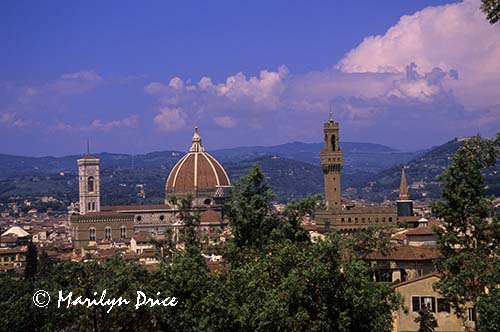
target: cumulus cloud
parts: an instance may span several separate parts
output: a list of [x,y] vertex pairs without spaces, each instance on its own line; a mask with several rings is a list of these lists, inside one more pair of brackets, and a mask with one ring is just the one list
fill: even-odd
[[158,127],[160,129],[168,132],[175,131],[179,130],[185,126],[185,116],[180,108],[176,108],[162,107],[159,112],[154,118],[154,122]]
[[[229,76],[221,82],[215,82],[212,78],[205,76],[195,83],[175,76],[165,83],[153,82],[144,88],[146,92],[157,97],[160,105],[169,109],[188,109],[193,122],[210,121],[223,128],[231,128],[244,125],[250,130],[267,131],[279,136],[280,131],[288,135],[296,135],[292,139],[312,140],[315,134],[301,125],[322,120],[332,104],[337,118],[347,125],[375,132],[381,128],[401,127],[401,123],[412,123],[412,130],[439,131],[448,136],[473,128],[481,133],[481,127],[491,131],[491,122],[500,122],[500,115],[494,105],[500,104],[500,60],[500,26],[488,24],[479,8],[480,0],[466,0],[460,3],[428,7],[411,15],[404,16],[383,35],[366,37],[362,43],[350,51],[333,67],[325,70],[293,75],[284,65],[276,70],[262,70],[257,76],[248,76],[241,72]],[[188,117],[178,115],[183,125]],[[443,130],[441,123],[447,123],[447,130]],[[401,129],[402,136],[407,129]]]
[[489,25],[480,9],[480,0],[466,0],[460,3],[429,7],[412,15],[402,16],[398,23],[389,29],[384,35],[372,36],[365,38],[362,43],[348,53],[335,67],[346,73],[393,73],[404,72],[407,65],[414,62],[422,72],[431,72],[435,67],[447,72],[452,71],[454,76],[443,84],[453,89],[460,100],[464,103],[470,105],[483,105],[500,103],[500,96],[498,89],[500,82],[500,25]]

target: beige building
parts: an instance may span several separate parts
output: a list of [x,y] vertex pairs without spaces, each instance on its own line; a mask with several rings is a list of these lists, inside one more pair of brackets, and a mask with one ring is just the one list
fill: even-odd
[[438,325],[435,332],[459,332],[466,331],[464,324],[473,329],[475,326],[475,320],[476,314],[472,307],[467,309],[467,319],[464,323],[461,319],[460,320],[444,299],[441,294],[434,290],[433,286],[439,279],[439,274],[427,274],[427,275],[395,285],[394,287],[399,294],[403,296],[404,306],[394,313],[394,317],[393,332],[415,332],[419,331],[419,324],[414,321],[419,315],[418,312],[423,305],[427,306],[433,314],[437,321]]
[[[321,164],[324,176],[324,187],[326,210],[316,212],[316,219],[317,231],[322,232],[335,231],[344,234],[349,234],[366,227],[375,225],[380,226],[388,226],[395,225],[397,221],[397,211],[395,207],[374,206],[358,206],[343,204],[341,194],[341,173],[343,162],[342,150],[339,145],[339,123],[334,121],[331,112],[328,121],[324,123],[323,129],[324,135],[324,148],[322,148],[320,153],[321,159]],[[404,182],[406,185],[406,178]]]
[[438,258],[439,254],[438,250],[433,247],[415,247],[406,245],[390,247],[387,252],[373,251],[365,255],[362,259],[368,262],[375,273],[375,280],[379,282],[402,282],[420,277],[435,272],[434,260]]
[[177,238],[182,224],[179,218],[179,211],[177,205],[171,201],[174,196],[179,199],[191,193],[195,199],[193,204],[201,213],[201,225],[199,231],[203,233],[212,233],[223,229],[226,223],[221,210],[222,204],[231,187],[230,180],[221,164],[212,156],[204,150],[201,137],[196,126],[192,140],[192,144],[187,154],[181,158],[171,170],[165,185],[165,204],[153,205],[113,206],[100,206],[100,162],[98,158],[87,155],[78,160],[80,201],[79,202],[79,211],[70,215],[70,220],[73,242],[76,249],[82,248],[90,250],[104,241],[112,247],[117,247],[120,243],[129,242],[135,232],[144,232],[161,235],[169,228],[173,230],[172,234]]

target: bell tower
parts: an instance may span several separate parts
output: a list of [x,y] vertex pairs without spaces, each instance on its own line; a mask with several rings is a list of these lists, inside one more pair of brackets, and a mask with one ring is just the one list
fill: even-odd
[[330,112],[329,120],[324,123],[324,148],[322,148],[320,153],[321,161],[324,177],[324,187],[327,210],[334,211],[339,211],[342,209],[341,200],[341,171],[343,163],[342,156],[342,151],[339,145],[339,124],[333,120],[332,112]]
[[100,162],[99,158],[87,155],[78,160],[79,188],[79,204],[80,214],[85,214],[89,212],[100,212],[100,174],[99,170]]

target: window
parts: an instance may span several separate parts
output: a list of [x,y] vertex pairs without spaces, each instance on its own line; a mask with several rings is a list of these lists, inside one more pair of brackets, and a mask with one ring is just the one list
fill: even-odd
[[348,220],[349,223],[351,223],[351,217],[349,217]]
[[111,238],[111,228],[108,226],[106,226],[105,229],[105,238],[106,240],[110,240]]
[[476,322],[477,317],[476,316],[476,309],[474,308],[469,308],[468,311],[468,320],[471,321]]
[[380,269],[375,271],[375,276],[376,282],[392,282],[392,271],[388,269]]
[[91,241],[95,241],[96,239],[96,231],[94,227],[90,227],[89,230],[89,240]]
[[136,218],[137,219],[135,220],[140,222],[142,219],[142,217],[141,216],[137,216]]
[[160,221],[162,221],[166,218],[165,217],[164,215],[160,215],[160,218],[159,216]]
[[413,296],[412,299],[412,311],[416,312],[420,311],[421,308],[425,306],[432,312],[436,312],[435,302],[435,298],[434,297],[426,296]]
[[421,297],[421,306],[425,306],[432,312],[436,312],[435,303],[435,298],[433,297]]
[[341,221],[342,223],[345,222],[345,218],[341,218]]
[[413,312],[417,312],[420,311],[420,297],[416,296],[413,296],[412,299],[412,310]]
[[390,217],[388,218],[389,222],[392,222],[392,217]]
[[385,217],[382,217],[382,222],[385,222],[386,221]]
[[122,239],[126,239],[127,237],[127,231],[126,226],[121,226],[120,229],[120,238]]
[[446,312],[450,313],[450,303],[443,298],[438,298],[437,300],[437,304],[438,312]]
[[92,202],[92,211],[96,211],[95,202]]
[[335,151],[336,149],[336,136],[334,135],[332,135],[331,139],[332,151]]
[[89,178],[88,176],[87,185],[87,191],[90,192],[94,192],[95,186],[94,187],[95,182],[94,177],[90,176]]
[[361,217],[363,218],[361,219],[362,223],[365,223],[365,217]]

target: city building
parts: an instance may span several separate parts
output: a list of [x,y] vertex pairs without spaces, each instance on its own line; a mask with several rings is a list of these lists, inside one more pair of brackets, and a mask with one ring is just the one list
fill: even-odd
[[78,160],[79,174],[79,189],[80,193],[79,212],[75,211],[70,215],[71,232],[74,245],[76,249],[82,248],[90,250],[103,240],[110,241],[112,245],[131,239],[135,232],[146,232],[156,235],[162,235],[167,228],[171,228],[173,236],[178,236],[178,229],[182,224],[179,219],[178,200],[190,194],[194,197],[193,206],[201,212],[201,225],[199,231],[203,233],[212,233],[223,229],[226,223],[222,216],[222,204],[231,187],[231,183],[226,172],[220,163],[203,148],[201,137],[196,126],[192,140],[192,144],[187,154],[182,157],[173,167],[167,179],[165,186],[165,203],[157,205],[109,206],[100,206],[100,162],[98,158],[87,155]]
[[396,225],[399,216],[408,215],[412,215],[412,203],[409,198],[404,169],[402,175],[400,193],[400,203],[398,203],[398,208],[387,206],[379,206],[375,205],[365,206],[357,206],[353,204],[345,204],[342,199],[341,190],[341,177],[343,162],[343,157],[342,150],[339,144],[339,123],[334,121],[331,111],[328,121],[324,123],[323,129],[324,137],[324,145],[320,153],[324,179],[324,193],[326,209],[316,212],[316,223],[318,232],[324,232],[335,231],[342,234],[351,234],[356,231],[371,226],[392,226]]
[[419,331],[419,324],[415,322],[415,318],[419,317],[418,311],[424,306],[427,306],[432,313],[436,320],[438,325],[435,332],[460,332],[467,331],[466,327],[474,330],[476,317],[475,309],[471,306],[467,307],[466,315],[465,328],[462,320],[456,315],[450,305],[439,292],[436,291],[433,286],[440,278],[439,273],[432,273],[410,280],[402,282],[392,287],[403,297],[403,307],[401,307],[394,313],[393,332],[415,332]]

